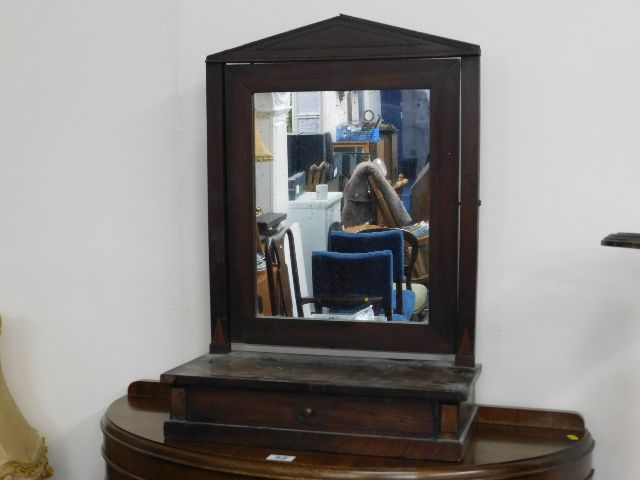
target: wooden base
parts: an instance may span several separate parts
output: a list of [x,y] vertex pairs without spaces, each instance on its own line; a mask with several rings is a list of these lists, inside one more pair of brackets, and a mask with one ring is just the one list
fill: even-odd
[[300,447],[309,450],[407,458],[459,461],[463,458],[476,412],[473,402],[474,384],[480,369],[454,366],[450,364],[422,361],[243,352],[233,352],[223,355],[206,355],[166,373],[161,378],[171,387],[170,404],[171,419],[165,424],[165,438],[176,440],[290,448]]
[[[158,480],[269,479],[292,480],[307,479],[340,480],[398,478],[412,478],[426,480],[516,480],[587,480],[592,478],[591,457],[594,443],[579,416],[571,413],[479,406],[467,451],[461,462],[440,462],[381,457],[323,453],[303,450],[170,441],[163,436],[163,425],[169,418],[169,388],[155,381],[131,384],[129,396],[117,400],[109,407],[102,420],[102,430],[104,434],[103,453],[106,463],[106,480]],[[268,461],[269,454],[289,455],[295,457],[291,462]]]
[[290,448],[298,448],[302,445],[307,449],[315,451],[419,459],[438,459],[444,461],[462,461],[469,438],[469,432],[477,410],[474,408],[463,432],[455,439],[416,438],[385,436],[381,435],[351,434],[296,429],[266,428],[250,426],[216,424],[176,421],[165,421],[164,432],[166,438],[175,440],[198,441],[267,447]]

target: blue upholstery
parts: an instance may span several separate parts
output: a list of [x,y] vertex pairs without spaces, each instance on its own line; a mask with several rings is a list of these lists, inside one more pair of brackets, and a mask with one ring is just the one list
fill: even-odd
[[348,253],[360,253],[387,250],[391,250],[393,257],[393,281],[401,282],[404,274],[404,238],[403,233],[399,230],[389,230],[380,232],[370,232],[354,233],[338,231],[332,231],[329,235],[329,251]]
[[[403,308],[404,314],[400,315],[396,313],[394,314],[394,320],[396,315],[403,317],[404,320],[409,320],[411,316],[415,310],[416,296],[414,291],[408,290],[403,290],[402,294],[403,298]],[[394,313],[397,310],[396,303],[397,303],[396,299],[395,290],[392,296],[392,306]]]
[[392,264],[393,254],[388,250],[362,253],[346,253],[319,251],[312,252],[312,263],[313,297],[339,297],[360,296],[383,297],[383,305],[392,305]]
[[[333,252],[361,253],[388,250],[393,254],[393,280],[396,284],[396,288],[401,288],[404,275],[404,236],[401,230],[389,230],[378,232],[369,232],[365,231],[358,233],[335,231],[329,232],[328,249]],[[398,311],[395,291],[392,296],[393,319],[399,321],[406,321],[410,319],[415,309],[416,297],[414,292],[410,290],[403,290],[402,297],[402,312]]]

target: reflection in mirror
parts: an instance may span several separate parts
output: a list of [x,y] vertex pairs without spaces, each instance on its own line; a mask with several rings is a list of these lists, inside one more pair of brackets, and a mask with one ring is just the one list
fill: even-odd
[[429,210],[430,90],[381,90],[377,91],[334,91],[258,93],[254,95],[255,135],[257,310],[259,315],[336,320],[428,323],[429,301]]

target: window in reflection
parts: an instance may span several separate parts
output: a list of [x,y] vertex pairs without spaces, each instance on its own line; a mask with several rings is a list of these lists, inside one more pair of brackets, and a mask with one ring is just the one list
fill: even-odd
[[257,308],[260,315],[336,320],[428,323],[429,299],[428,247],[429,243],[429,176],[430,90],[383,90],[373,91],[273,92],[254,94],[255,133]]

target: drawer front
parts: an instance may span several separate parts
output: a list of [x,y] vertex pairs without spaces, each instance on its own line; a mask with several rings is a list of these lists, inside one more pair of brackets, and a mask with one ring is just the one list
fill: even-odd
[[361,433],[425,437],[434,436],[434,408],[432,402],[424,400],[403,399],[293,392],[279,392],[242,389],[210,388],[193,388],[187,390],[185,420],[190,421],[234,425],[325,431],[344,433]]

